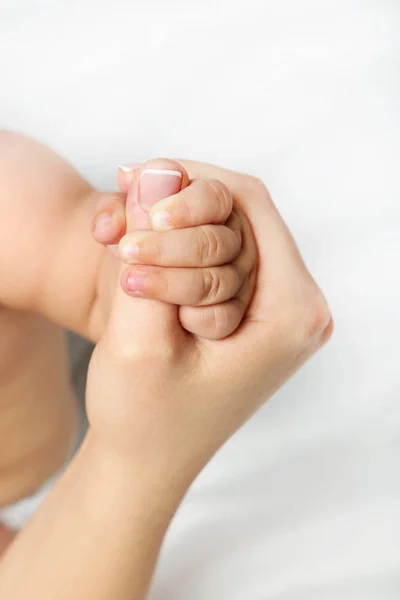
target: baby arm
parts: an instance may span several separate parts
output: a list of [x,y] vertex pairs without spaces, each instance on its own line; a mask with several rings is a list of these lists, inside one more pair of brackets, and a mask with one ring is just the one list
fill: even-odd
[[[69,381],[69,371],[63,330],[49,320],[84,333],[89,333],[89,316],[95,287],[97,266],[104,251],[90,239],[90,215],[93,189],[69,165],[56,154],[38,143],[15,133],[0,131],[0,504],[0,508],[34,492],[63,464],[73,447],[76,434],[76,413],[74,397]],[[0,529],[0,538],[7,538]]]
[[88,236],[96,195],[92,187],[63,159],[45,146],[18,134],[2,131],[0,137],[0,305],[14,309],[34,311],[68,328],[89,336],[93,335],[90,326],[90,317],[97,291],[96,284],[104,250]]

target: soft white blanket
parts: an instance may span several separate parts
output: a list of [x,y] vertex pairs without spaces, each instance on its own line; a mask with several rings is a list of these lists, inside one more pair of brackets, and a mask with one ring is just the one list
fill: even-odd
[[308,264],[329,299],[337,324],[332,342],[282,390],[223,448],[193,486],[167,537],[150,600],[394,600],[400,598],[400,274],[400,75],[400,3],[396,0],[204,0],[198,1],[0,0],[0,125],[39,137],[72,160],[98,186],[113,187],[116,164],[160,155],[199,158],[262,176],[295,236]]

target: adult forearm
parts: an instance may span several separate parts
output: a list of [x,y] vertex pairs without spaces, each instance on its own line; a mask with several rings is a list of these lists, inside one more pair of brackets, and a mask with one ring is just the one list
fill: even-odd
[[164,535],[185,490],[179,490],[141,470],[140,460],[133,462],[107,452],[94,438],[90,431],[80,452],[33,519],[10,547],[0,565],[0,596],[3,600],[50,599],[98,600],[102,599],[125,600],[141,600],[146,594]]

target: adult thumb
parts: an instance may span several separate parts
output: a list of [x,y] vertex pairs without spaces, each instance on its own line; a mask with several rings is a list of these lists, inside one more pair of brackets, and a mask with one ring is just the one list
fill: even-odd
[[[145,352],[170,345],[177,342],[177,334],[181,328],[178,317],[178,307],[160,301],[138,297],[127,296],[121,287],[119,278],[113,307],[109,324],[109,336],[112,336],[113,345],[117,344],[124,354]],[[170,161],[162,161],[158,160],[146,164],[140,169],[134,171],[128,193],[126,208],[127,232],[131,231],[149,229],[149,212],[152,206],[159,201],[179,192],[188,181],[186,174],[182,168],[162,168],[176,165]],[[125,277],[124,268],[121,267],[120,277]]]

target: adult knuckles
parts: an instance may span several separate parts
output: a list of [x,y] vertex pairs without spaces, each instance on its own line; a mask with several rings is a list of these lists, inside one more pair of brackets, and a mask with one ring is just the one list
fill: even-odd
[[313,318],[310,323],[309,330],[311,339],[316,339],[319,345],[322,345],[329,341],[330,337],[332,336],[334,325],[333,318],[327,301],[321,290],[316,285]]
[[202,296],[201,301],[205,303],[210,303],[215,302],[220,295],[222,286],[222,280],[219,272],[214,269],[204,269],[203,274],[203,285]]
[[198,240],[198,252],[199,260],[201,265],[205,265],[209,264],[212,260],[219,257],[222,251],[222,241],[217,235],[215,231],[212,227],[208,226],[204,226],[201,230]]
[[237,268],[233,265],[225,265],[224,267],[205,269],[203,271],[203,287],[200,302],[208,305],[221,303],[236,295],[239,291],[243,284],[243,279]]
[[236,328],[240,319],[239,310],[232,305],[233,304],[229,302],[221,305],[217,305],[210,307],[209,324],[209,337],[216,340],[225,338],[227,336]]
[[227,186],[222,182],[216,179],[210,179],[206,181],[207,193],[211,200],[214,206],[218,207],[220,218],[227,218],[232,210],[233,202],[231,194]]
[[307,304],[304,308],[303,313],[302,326],[303,336],[306,343],[316,343],[319,345],[332,318],[327,302],[322,292],[316,283],[314,281],[310,286],[306,297],[308,300]]
[[205,312],[205,316],[203,320],[203,326],[206,333],[208,339],[221,339],[225,334],[224,332],[229,328],[229,324],[227,311],[219,305],[206,307]]
[[300,303],[297,295],[286,298],[280,298],[276,300],[275,307],[271,310],[277,342],[285,347],[289,354],[298,354],[308,348],[318,348],[328,341],[333,331],[333,319],[325,297],[315,282],[306,284],[301,297],[302,299]]

